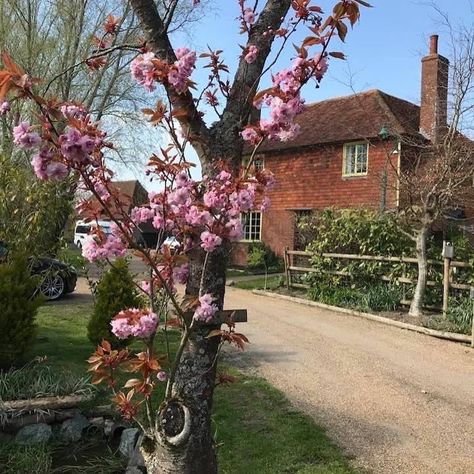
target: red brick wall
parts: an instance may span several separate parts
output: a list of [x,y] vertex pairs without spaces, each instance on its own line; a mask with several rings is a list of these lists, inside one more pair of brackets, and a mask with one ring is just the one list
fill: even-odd
[[285,246],[293,247],[294,239],[294,209],[322,209],[330,207],[342,208],[359,207],[380,208],[383,172],[388,156],[392,163],[388,165],[387,208],[397,207],[397,197],[395,171],[398,161],[398,154],[391,154],[394,143],[387,141],[369,145],[368,166],[367,176],[349,177],[342,177],[343,161],[343,144],[318,147],[310,150],[287,152],[283,154],[265,154],[265,168],[271,170],[275,175],[277,183],[270,196],[272,202],[270,210],[264,216],[262,229],[263,239],[277,253],[281,254]]

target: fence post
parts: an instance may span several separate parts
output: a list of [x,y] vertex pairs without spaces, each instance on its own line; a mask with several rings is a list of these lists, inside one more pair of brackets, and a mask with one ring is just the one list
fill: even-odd
[[291,284],[290,278],[291,280],[289,265],[290,267],[289,257],[288,250],[289,252],[289,247],[285,247],[284,254],[285,273],[286,277],[286,285],[288,290],[290,290]]
[[471,287],[470,292],[470,297],[472,301],[473,305],[472,314],[473,318],[472,322],[471,345],[474,349],[474,287]]
[[449,298],[450,276],[450,271],[451,261],[454,255],[454,251],[453,246],[450,242],[443,241],[443,251],[442,255],[444,260],[443,287],[443,315],[446,316],[448,310],[449,304]]

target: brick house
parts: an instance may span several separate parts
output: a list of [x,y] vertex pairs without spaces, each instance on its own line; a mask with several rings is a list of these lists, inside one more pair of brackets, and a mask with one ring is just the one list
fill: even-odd
[[388,210],[396,210],[400,203],[400,194],[397,188],[397,170],[401,169],[409,158],[409,150],[402,138],[413,138],[417,140],[435,140],[447,123],[447,102],[449,61],[438,53],[438,36],[431,36],[429,55],[422,59],[421,98],[420,106],[377,90],[327,100],[309,105],[297,120],[301,128],[301,133],[293,142],[268,142],[261,147],[256,165],[271,170],[275,175],[278,184],[270,194],[272,205],[266,213],[253,212],[246,216],[246,226],[244,240],[235,245],[232,260],[235,265],[245,265],[249,244],[253,241],[262,241],[281,255],[285,247],[295,248],[295,221],[298,216],[311,211],[330,207],[341,208],[359,207]]

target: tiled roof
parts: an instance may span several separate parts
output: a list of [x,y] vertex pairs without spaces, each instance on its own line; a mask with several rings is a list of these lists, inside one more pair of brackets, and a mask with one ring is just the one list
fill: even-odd
[[298,116],[296,121],[301,127],[301,132],[293,141],[285,142],[266,142],[259,150],[263,152],[278,151],[287,149],[354,140],[376,138],[384,125],[393,135],[414,134],[419,134],[420,107],[412,103],[387,94],[379,90],[371,90],[366,92],[327,100],[308,105],[303,113]]

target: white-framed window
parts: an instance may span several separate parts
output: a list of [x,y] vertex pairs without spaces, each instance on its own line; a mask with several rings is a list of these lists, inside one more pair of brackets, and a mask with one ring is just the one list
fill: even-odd
[[241,220],[243,228],[243,241],[261,241],[262,221],[262,213],[259,211],[251,211],[253,212],[241,213]]
[[356,143],[349,143],[344,145],[343,160],[343,176],[357,176],[366,175],[368,170],[368,143],[364,142],[360,142]]
[[256,155],[254,159],[254,163],[255,171],[263,171],[265,168],[265,164],[264,155]]
[[[261,154],[257,154],[253,159],[252,165],[252,169],[257,172],[262,171],[265,169],[265,155]],[[245,156],[242,161],[244,169],[245,168],[246,168],[249,162],[250,158],[250,156]]]

